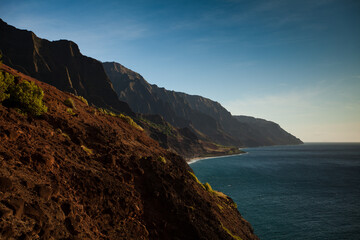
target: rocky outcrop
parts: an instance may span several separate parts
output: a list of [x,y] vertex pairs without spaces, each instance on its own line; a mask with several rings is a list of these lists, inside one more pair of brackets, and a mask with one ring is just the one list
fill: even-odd
[[3,62],[8,65],[18,70],[42,81],[50,84],[61,90],[73,93],[84,97],[91,103],[97,106],[111,109],[115,111],[132,114],[132,112],[127,104],[119,100],[114,90],[111,82],[107,76],[101,63],[95,59],[82,55],[77,45],[73,42],[65,40],[51,41],[37,37],[33,32],[25,30],[20,30],[7,24],[0,19],[0,49],[3,54]]
[[[52,86],[29,77],[7,67],[0,67],[15,75],[19,75],[18,79],[32,81],[44,90],[44,103],[48,108],[48,112],[39,117],[23,114],[16,110],[0,105],[0,239],[230,239],[258,239],[249,223],[242,218],[232,200],[225,195],[207,188],[198,182],[191,169],[181,157],[163,149],[140,129],[131,125],[123,118],[115,117],[96,110],[71,94],[62,92]],[[68,107],[63,102],[72,97],[75,106],[72,112],[67,111]]]

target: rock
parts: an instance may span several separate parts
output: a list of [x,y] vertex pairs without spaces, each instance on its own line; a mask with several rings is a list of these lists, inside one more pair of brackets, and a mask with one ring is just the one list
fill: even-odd
[[16,198],[12,198],[14,199],[4,200],[2,202],[5,206],[9,208],[15,212],[15,214],[14,216],[19,219],[20,219],[23,214],[24,210],[24,206],[25,202],[23,199]]
[[52,189],[49,185],[43,184],[41,185],[36,185],[36,187],[35,187],[38,194],[43,200],[48,201],[51,197],[52,193]]
[[8,216],[13,214],[13,210],[9,209],[10,208],[0,207],[0,218],[4,218],[8,217]]
[[17,140],[16,139],[19,135],[19,133],[14,129],[8,129],[4,131],[5,133],[9,138],[9,139],[13,140]]
[[5,177],[0,177],[0,192],[9,192],[11,190],[12,186],[12,182],[9,178]]
[[26,204],[24,208],[24,214],[31,218],[35,220],[41,225],[44,215],[43,211],[40,208],[38,204]]

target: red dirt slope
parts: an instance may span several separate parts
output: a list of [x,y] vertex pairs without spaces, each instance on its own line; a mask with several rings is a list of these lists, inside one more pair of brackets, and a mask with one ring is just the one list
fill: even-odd
[[[182,158],[161,148],[158,144],[143,132],[131,126],[125,120],[100,113],[70,94],[62,92],[51,86],[21,74],[3,64],[0,68],[37,84],[45,91],[44,101],[48,108],[48,112],[39,118],[24,115],[0,105],[0,239],[241,239],[258,239],[254,234],[249,223],[243,219],[231,200],[227,197],[204,188],[191,174],[192,171]],[[71,97],[75,103],[74,115],[68,113],[64,101]]]

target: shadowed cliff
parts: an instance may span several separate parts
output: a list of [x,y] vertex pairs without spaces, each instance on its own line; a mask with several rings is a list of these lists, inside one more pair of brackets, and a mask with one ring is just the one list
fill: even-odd
[[127,104],[119,100],[112,86],[111,82],[108,78],[100,62],[92,58],[82,55],[77,45],[73,42],[65,40],[54,41],[38,38],[33,32],[25,30],[20,30],[7,24],[0,19],[0,49],[3,54],[3,62],[8,65],[20,71],[56,87],[61,90],[73,93],[77,95],[85,97],[89,102],[97,106],[112,109],[115,111],[131,114],[133,113]]

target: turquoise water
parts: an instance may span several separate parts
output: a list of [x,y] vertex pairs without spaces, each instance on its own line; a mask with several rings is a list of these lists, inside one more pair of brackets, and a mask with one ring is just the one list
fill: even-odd
[[327,144],[308,144],[293,146],[285,146],[250,148],[246,149],[247,154],[203,160],[190,164],[200,181],[209,182],[214,189],[221,191],[232,197],[237,204],[240,212],[253,226],[257,235],[263,240],[277,240],[316,239],[320,240],[360,239],[360,144]]

